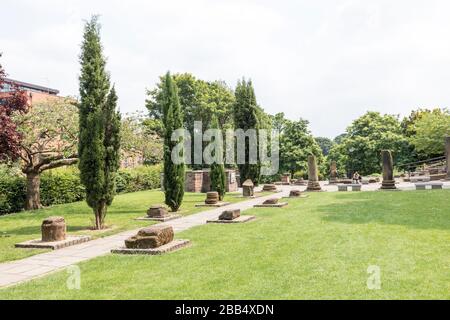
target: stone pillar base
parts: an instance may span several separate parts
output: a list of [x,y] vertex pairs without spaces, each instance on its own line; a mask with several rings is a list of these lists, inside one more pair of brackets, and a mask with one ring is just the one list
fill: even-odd
[[319,182],[317,181],[309,181],[308,184],[307,190],[305,191],[313,192],[318,191],[322,191],[322,189]]
[[392,190],[397,189],[396,185],[395,180],[387,180],[382,182],[382,185],[380,189],[383,190]]

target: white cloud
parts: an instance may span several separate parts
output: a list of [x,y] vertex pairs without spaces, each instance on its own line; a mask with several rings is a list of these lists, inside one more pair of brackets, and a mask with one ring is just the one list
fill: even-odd
[[445,1],[324,1],[200,1],[69,1],[42,0],[38,1],[14,1],[2,6],[0,18],[5,26],[0,31],[0,49],[4,54],[2,62],[12,77],[58,88],[65,94],[77,95],[78,57],[84,20],[97,13],[101,15],[103,42],[108,60],[108,66],[119,93],[121,110],[127,112],[144,108],[145,88],[154,86],[159,76],[168,70],[175,72],[191,72],[197,76],[208,80],[221,79],[234,86],[238,78],[244,76],[253,78],[259,103],[269,112],[284,112],[292,119],[302,117],[310,120],[314,134],[332,137],[342,132],[352,120],[369,109],[398,114],[406,114],[413,108],[423,106],[449,106],[450,98],[446,87],[450,76],[450,5]]

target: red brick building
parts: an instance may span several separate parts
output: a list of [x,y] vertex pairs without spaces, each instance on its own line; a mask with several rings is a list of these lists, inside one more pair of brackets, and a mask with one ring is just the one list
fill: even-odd
[[23,90],[27,95],[29,102],[30,107],[35,103],[42,102],[42,101],[58,97],[59,92],[58,90],[45,87],[11,79],[6,78],[2,88],[0,88],[0,104],[2,98],[7,97],[10,92],[16,89]]

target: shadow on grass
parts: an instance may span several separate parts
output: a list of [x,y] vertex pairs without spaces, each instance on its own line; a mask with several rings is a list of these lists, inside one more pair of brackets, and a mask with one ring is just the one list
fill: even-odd
[[[23,236],[40,234],[41,233],[41,229],[40,225],[38,226],[31,226],[16,228],[14,228],[6,230],[2,230],[2,231],[11,236],[17,235],[18,236]],[[67,228],[67,232],[89,231],[92,229],[92,226],[68,226]]]
[[331,204],[318,206],[317,210],[324,215],[322,220],[329,222],[352,224],[373,224],[398,225],[418,229],[431,229],[450,230],[450,192],[446,191],[406,191],[404,192],[372,192],[349,194],[336,194],[336,201]]

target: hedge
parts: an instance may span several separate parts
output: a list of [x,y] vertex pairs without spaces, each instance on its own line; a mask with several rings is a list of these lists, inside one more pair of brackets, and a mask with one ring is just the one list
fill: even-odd
[[[85,196],[84,187],[80,181],[78,169],[74,167],[62,168],[45,172],[41,176],[41,201],[42,205],[47,206],[74,202],[83,200]],[[0,168],[0,215],[20,211],[24,209],[25,196],[26,192],[26,178],[15,170],[7,170],[4,168]],[[123,169],[119,170],[116,181],[117,185],[117,193],[126,193],[147,190],[156,189],[160,187],[160,174],[162,169],[160,165],[144,166],[131,169]]]

